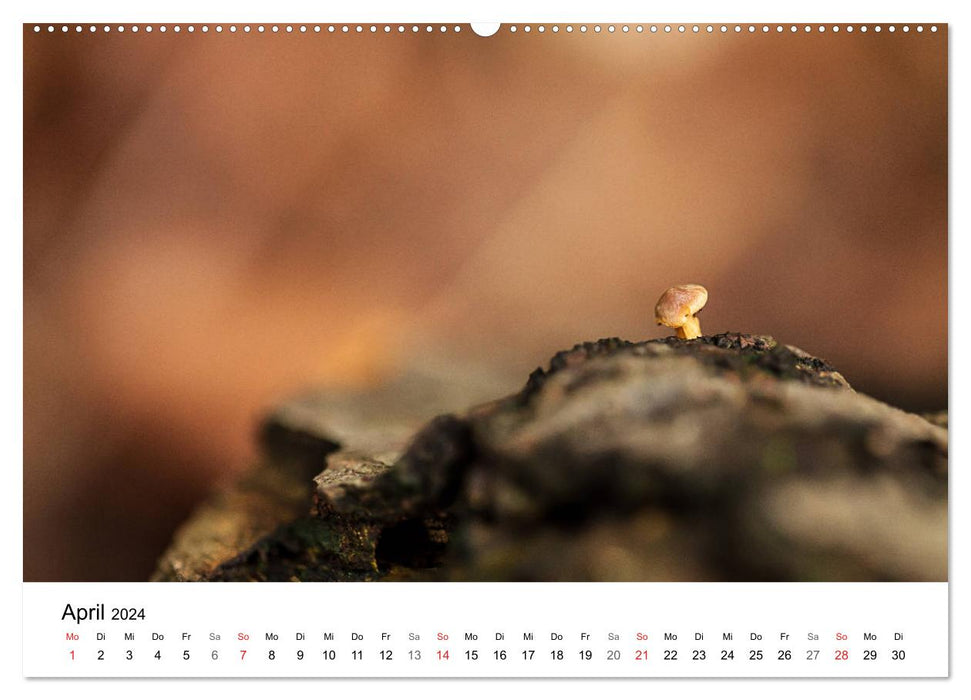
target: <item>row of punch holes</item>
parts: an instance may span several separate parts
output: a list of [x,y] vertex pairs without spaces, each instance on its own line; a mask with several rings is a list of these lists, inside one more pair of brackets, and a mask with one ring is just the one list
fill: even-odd
[[[510,33],[595,33],[693,33],[697,34],[734,33],[781,33],[868,32],[900,32],[909,33],[912,29],[919,33],[926,31],[923,25],[910,26],[852,25],[730,25],[694,24],[690,25],[598,24],[554,25],[510,25],[504,29]],[[318,33],[342,34],[361,33],[405,33],[462,32],[462,27],[458,25],[300,25],[199,25],[172,25],[114,25],[95,26],[70,25],[33,25],[34,33],[75,32],[113,32],[149,33],[156,32],[219,33]],[[928,31],[937,32],[939,27],[931,25]]]

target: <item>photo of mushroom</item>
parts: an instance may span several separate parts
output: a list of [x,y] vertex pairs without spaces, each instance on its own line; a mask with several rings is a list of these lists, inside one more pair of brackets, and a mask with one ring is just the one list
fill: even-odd
[[24,579],[28,581],[944,581],[948,580],[948,94],[946,24],[870,29],[857,25],[686,25],[507,24],[486,38],[465,25],[141,25],[24,29]]

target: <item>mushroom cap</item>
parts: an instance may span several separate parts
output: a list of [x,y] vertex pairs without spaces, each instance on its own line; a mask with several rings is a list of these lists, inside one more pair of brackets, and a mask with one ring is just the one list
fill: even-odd
[[708,292],[703,286],[695,284],[686,284],[671,287],[662,294],[655,307],[655,317],[657,323],[674,328],[678,328],[684,325],[688,319],[698,313],[706,304],[708,297]]

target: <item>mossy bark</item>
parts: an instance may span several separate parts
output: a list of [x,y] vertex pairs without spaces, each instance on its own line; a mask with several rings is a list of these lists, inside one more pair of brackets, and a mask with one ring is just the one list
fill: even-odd
[[927,418],[904,412],[859,393],[828,363],[769,337],[732,333],[686,341],[674,338],[636,343],[608,338],[555,354],[547,368],[534,371],[520,392],[431,418],[443,404],[430,384],[420,390],[426,401],[408,400],[409,409],[388,417],[388,392],[346,403],[360,417],[358,432],[328,430],[323,400],[286,405],[269,418],[263,434],[273,436],[265,466],[205,507],[179,534],[156,574],[162,580],[781,580],[947,580],[947,414]]

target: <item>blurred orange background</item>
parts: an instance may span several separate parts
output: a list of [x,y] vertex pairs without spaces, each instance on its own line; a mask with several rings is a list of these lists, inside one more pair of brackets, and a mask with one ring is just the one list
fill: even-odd
[[25,26],[24,123],[24,576],[26,580],[144,580],[174,529],[200,499],[252,463],[254,422],[274,403],[309,385],[341,389],[373,385],[431,356],[490,366],[515,380],[496,393],[511,391],[554,352],[580,341],[615,335],[634,340],[665,335],[653,322],[653,304],[667,286],[692,281],[710,289],[702,330],[763,332],[833,362],[857,389],[913,411],[947,408],[947,33],[673,34],[509,33],[481,39],[463,25],[461,33],[313,34],[35,33]]

